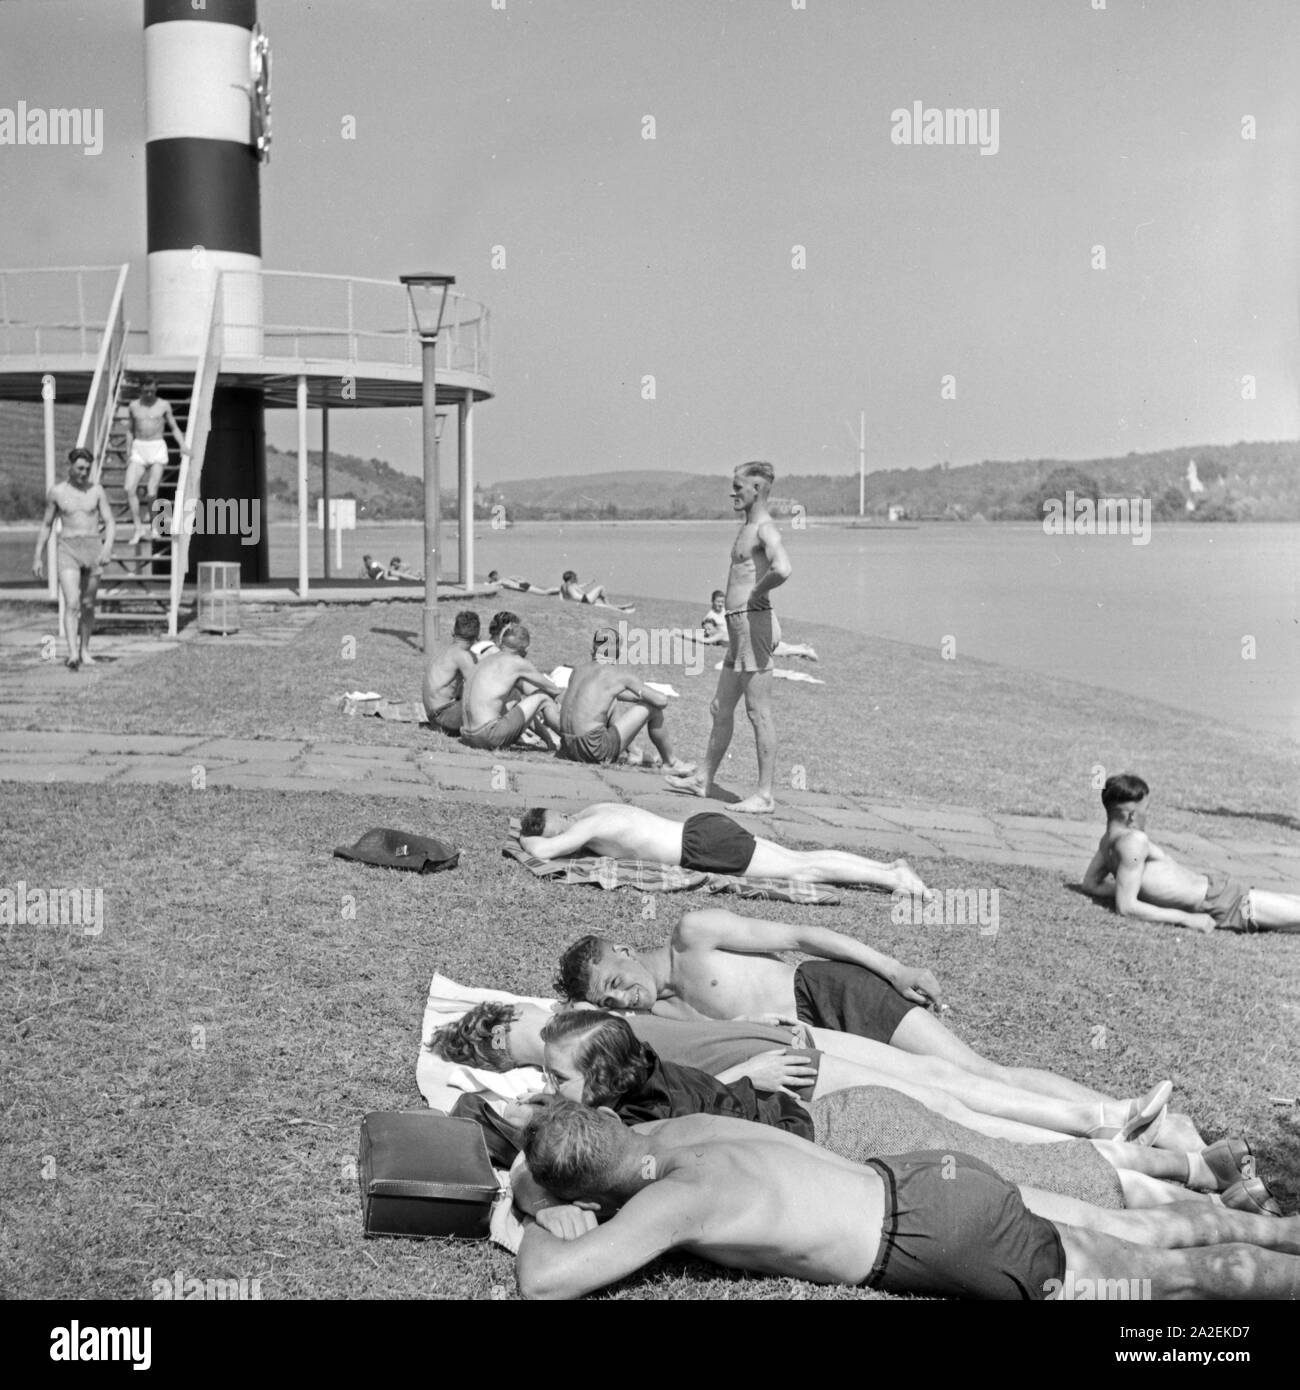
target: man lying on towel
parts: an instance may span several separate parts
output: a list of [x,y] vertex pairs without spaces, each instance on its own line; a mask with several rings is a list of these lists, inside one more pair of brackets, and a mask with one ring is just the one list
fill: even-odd
[[915,871],[901,858],[888,864],[840,850],[794,851],[757,836],[719,812],[701,812],[680,823],[634,806],[617,803],[597,803],[569,818],[546,808],[529,808],[521,822],[521,848],[538,858],[548,860],[572,855],[585,848],[596,855],[677,865],[686,869],[737,876],[786,878],[825,883],[874,886],[928,897],[928,891]]
[[[940,985],[931,971],[907,966],[859,941],[829,928],[752,919],[721,909],[707,908],[685,912],[667,942],[640,951],[591,934],[572,944],[561,957],[556,985],[563,997],[607,1009],[652,1012],[666,1018],[795,1019],[813,1027],[835,1029],[885,1043],[902,1051],[946,1060],[986,1078],[1043,1095],[1100,1106],[1109,1098],[1054,1072],[1030,1067],[1000,1065],[981,1055],[945,1027],[926,1007],[940,1004]],[[1169,1114],[1167,1143],[1183,1141],[1190,1150],[1202,1145],[1184,1116]],[[795,966],[777,957],[777,952],[800,952],[816,958]],[[1099,1110],[1097,1126],[1111,1123]],[[1115,1137],[1099,1131],[1092,1137]]]

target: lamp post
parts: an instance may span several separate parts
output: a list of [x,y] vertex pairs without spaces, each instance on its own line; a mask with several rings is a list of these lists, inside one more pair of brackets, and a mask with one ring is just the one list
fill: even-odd
[[442,322],[448,291],[455,282],[454,276],[431,274],[414,274],[399,277],[407,290],[422,348],[423,455],[424,469],[424,571],[423,650],[431,653],[438,644],[437,592],[439,509],[439,470],[438,443],[440,424],[437,410],[436,367],[437,336]]

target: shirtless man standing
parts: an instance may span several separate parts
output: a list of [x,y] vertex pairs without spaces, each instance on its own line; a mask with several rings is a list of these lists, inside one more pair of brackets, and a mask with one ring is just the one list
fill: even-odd
[[58,577],[64,603],[64,622],[69,654],[66,663],[69,669],[76,671],[82,663],[95,664],[88,647],[94,624],[96,596],[102,567],[111,556],[115,534],[115,522],[103,486],[90,480],[94,457],[89,449],[81,447],[70,450],[68,479],[51,487],[36,546],[33,569],[37,580],[44,580],[45,548],[56,517],[63,521],[58,544]]
[[465,680],[477,663],[471,649],[479,637],[480,623],[478,615],[469,609],[457,613],[453,627],[453,642],[449,648],[434,654],[426,668],[422,690],[422,700],[428,722],[443,732],[454,736],[460,733],[463,720],[461,697]]
[[1110,1213],[1112,1225],[1129,1239],[1034,1214],[1025,1202],[1072,1205],[1029,1187],[1022,1194],[987,1165],[966,1155],[927,1151],[881,1157],[859,1165],[777,1128],[717,1115],[691,1115],[625,1127],[614,1112],[561,1099],[537,1108],[524,1139],[529,1174],[545,1191],[519,1245],[516,1270],[520,1293],[530,1299],[573,1299],[624,1278],[674,1248],[728,1267],[828,1284],[872,1287],[891,1293],[1015,1301],[1066,1298],[1085,1281],[1142,1279],[1143,1295],[1154,1298],[1293,1299],[1300,1295],[1300,1223],[1213,1208]]
[[541,859],[554,859],[587,849],[599,855],[646,860],[707,872],[756,877],[787,877],[826,883],[873,886],[925,897],[931,896],[920,878],[902,858],[889,865],[841,850],[795,851],[756,836],[718,812],[703,812],[689,818],[684,824],[632,805],[599,802],[569,817],[541,808],[529,808],[522,818],[521,848]]
[[[1131,1137],[1154,1120],[1170,1088],[1154,1088],[1152,1113],[1139,1114],[1126,1104],[1045,1069],[996,1065],[949,1031],[925,1006],[940,1004],[940,986],[931,971],[906,966],[857,940],[827,928],[750,919],[719,908],[686,911],[665,944],[639,951],[590,934],[563,952],[555,985],[562,996],[613,1010],[648,1011],[669,1019],[793,1019],[810,1026],[852,1033],[913,1054],[940,1058],[990,1080],[1079,1105],[1071,1130],[1095,1138]],[[1167,1113],[1157,1142],[1199,1152],[1205,1145],[1184,1116]],[[775,953],[795,951],[817,958],[792,967]]]
[[1224,874],[1209,875],[1181,866],[1145,834],[1149,796],[1148,783],[1132,773],[1109,777],[1101,794],[1108,825],[1081,883],[1084,890],[1099,899],[1112,900],[1119,915],[1141,921],[1186,927],[1207,933],[1219,928],[1249,932],[1268,930],[1300,932],[1300,896],[1249,888]]
[[[554,700],[563,692],[526,659],[531,634],[521,623],[505,627],[500,636],[500,651],[481,660],[465,677],[462,698],[463,710],[461,740],[469,746],[484,749],[497,749],[515,744],[526,729],[531,727],[554,749],[560,714]],[[533,687],[533,693],[523,695],[512,707],[506,704],[516,685]]]
[[168,461],[167,445],[164,436],[164,429],[169,427],[183,456],[188,453],[170,404],[158,398],[156,380],[150,376],[141,380],[139,398],[129,403],[129,423],[130,445],[124,484],[134,528],[130,543],[134,545],[144,539],[145,529],[141,516],[138,492],[143,474],[148,470],[146,489],[150,510],[158,493],[163,471]]
[[716,775],[732,739],[735,708],[742,695],[755,734],[758,766],[757,792],[731,806],[736,812],[771,813],[774,808],[773,790],[776,758],[776,735],[771,709],[771,676],[774,648],[780,640],[780,628],[771,606],[770,591],[787,581],[792,571],[777,528],[766,506],[775,475],[771,463],[749,462],[735,469],[731,489],[733,509],[744,512],[744,521],[732,547],[725,602],[729,646],[711,709],[712,725],[703,775],[667,779],[674,790],[703,797],[714,796]]
[[[662,715],[669,698],[646,684],[617,662],[618,635],[609,629],[598,629],[593,642],[593,662],[574,668],[560,706],[560,758],[585,763],[616,763],[643,728],[669,770],[684,775],[694,771],[694,767],[675,758]],[[616,650],[609,651],[611,636]]]

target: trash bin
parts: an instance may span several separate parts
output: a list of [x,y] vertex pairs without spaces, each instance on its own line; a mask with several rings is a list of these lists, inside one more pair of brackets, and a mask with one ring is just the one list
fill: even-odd
[[240,567],[236,562],[203,562],[198,565],[197,625],[200,630],[228,635],[239,630]]

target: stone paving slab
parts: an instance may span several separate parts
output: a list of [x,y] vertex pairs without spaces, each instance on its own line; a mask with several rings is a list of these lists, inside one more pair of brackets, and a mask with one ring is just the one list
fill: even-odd
[[992,837],[996,833],[993,824],[987,817],[971,811],[959,812],[895,807],[874,807],[874,813],[907,828],[918,830],[940,830],[963,831]]
[[866,811],[854,808],[846,809],[828,805],[815,805],[809,808],[818,819],[846,829],[897,831],[899,825]]
[[114,760],[93,764],[80,763],[72,764],[10,764],[6,761],[0,762],[0,781],[39,783],[98,783],[120,780],[126,763]]
[[276,760],[289,760],[301,755],[308,745],[305,741],[229,739],[218,738],[195,744],[191,750],[197,758],[205,758],[217,760],[242,759],[251,759],[259,761]]

